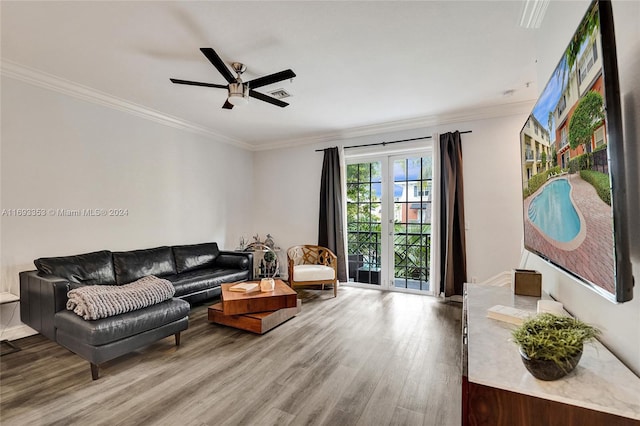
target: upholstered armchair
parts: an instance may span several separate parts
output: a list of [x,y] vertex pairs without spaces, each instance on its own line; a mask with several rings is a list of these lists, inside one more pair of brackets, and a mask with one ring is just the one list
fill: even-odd
[[292,288],[299,286],[314,286],[321,285],[323,290],[326,284],[333,284],[334,293],[334,297],[337,296],[338,279],[337,278],[337,258],[335,254],[327,248],[315,245],[299,245],[289,248],[287,252],[288,262],[288,273],[289,283]]

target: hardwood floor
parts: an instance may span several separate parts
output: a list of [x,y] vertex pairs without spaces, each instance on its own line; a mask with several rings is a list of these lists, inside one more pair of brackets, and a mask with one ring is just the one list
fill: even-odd
[[194,307],[191,312],[189,329],[183,332],[181,347],[175,347],[172,336],[136,352],[101,365],[99,380],[92,382],[88,362],[39,335],[16,341],[23,350],[0,358],[0,422],[4,425],[282,425],[459,425],[461,400],[460,343],[461,304],[440,303],[431,297],[342,286],[336,299],[331,291],[301,290],[304,305],[298,316],[262,336],[208,323],[206,305]]

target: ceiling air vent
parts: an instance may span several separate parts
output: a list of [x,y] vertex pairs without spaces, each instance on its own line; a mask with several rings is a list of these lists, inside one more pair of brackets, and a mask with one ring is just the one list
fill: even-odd
[[281,88],[268,92],[268,94],[277,99],[282,99],[287,98],[292,96],[292,95],[288,93],[285,89]]

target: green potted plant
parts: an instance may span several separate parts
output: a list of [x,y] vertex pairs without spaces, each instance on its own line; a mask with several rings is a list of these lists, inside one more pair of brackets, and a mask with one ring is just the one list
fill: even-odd
[[598,329],[577,319],[546,313],[542,313],[526,321],[512,332],[513,341],[519,346],[521,358],[528,371],[535,377],[542,380],[557,380],[572,371],[577,365],[582,355],[584,343],[593,341],[599,334]]
[[269,250],[264,253],[264,260],[269,264],[270,264],[276,259],[276,255],[273,251]]
[[265,262],[265,268],[264,272],[265,276],[269,276],[274,277],[279,273],[279,264],[276,253],[272,249],[267,246],[263,246],[266,250],[263,257]]

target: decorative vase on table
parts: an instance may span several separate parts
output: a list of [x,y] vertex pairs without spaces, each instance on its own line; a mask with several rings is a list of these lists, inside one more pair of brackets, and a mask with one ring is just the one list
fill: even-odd
[[550,360],[530,358],[520,349],[520,355],[523,363],[526,368],[535,378],[546,381],[550,381],[557,380],[565,376],[575,369],[582,355],[582,350],[570,358],[561,360],[560,363]]
[[260,288],[262,292],[264,292],[273,291],[275,287],[275,282],[273,278],[262,278],[260,284]]
[[548,381],[560,379],[575,369],[583,353],[584,344],[594,340],[599,333],[598,329],[575,318],[547,313],[542,313],[525,321],[511,333],[513,340],[519,347],[519,351],[523,364],[530,373],[538,379]]

